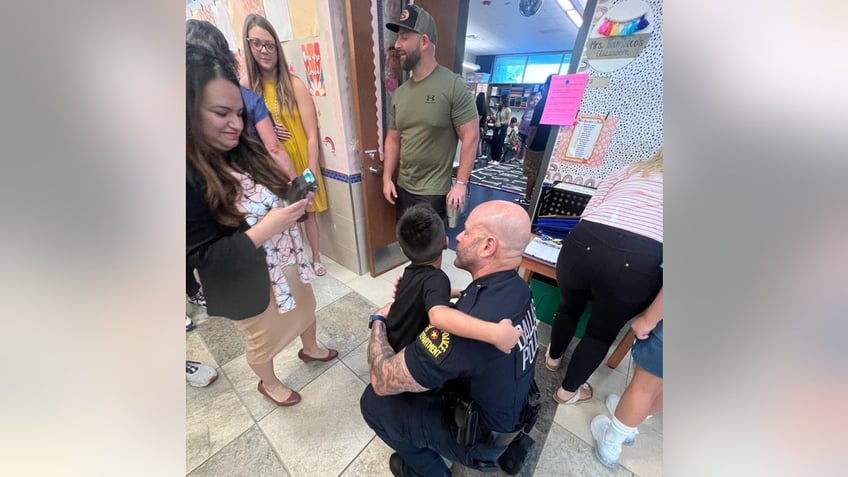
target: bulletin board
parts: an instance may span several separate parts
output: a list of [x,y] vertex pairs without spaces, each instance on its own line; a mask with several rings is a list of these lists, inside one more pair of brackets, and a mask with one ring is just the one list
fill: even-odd
[[[595,121],[603,117],[603,124],[592,153],[586,158],[586,136],[581,155],[568,155],[569,145],[574,139],[574,126],[565,126],[560,128],[545,176],[545,182],[559,181],[594,187],[608,174],[631,163],[650,158],[663,143],[663,33],[662,0],[598,0],[578,67],[577,73],[589,73],[590,80],[581,103],[580,117]],[[578,134],[586,135],[585,129]]]

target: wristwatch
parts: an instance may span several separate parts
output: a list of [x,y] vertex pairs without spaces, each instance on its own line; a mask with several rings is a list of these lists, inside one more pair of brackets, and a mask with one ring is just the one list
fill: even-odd
[[386,325],[386,318],[380,315],[376,314],[371,314],[370,317],[368,326],[369,328],[370,329],[375,321],[379,321]]

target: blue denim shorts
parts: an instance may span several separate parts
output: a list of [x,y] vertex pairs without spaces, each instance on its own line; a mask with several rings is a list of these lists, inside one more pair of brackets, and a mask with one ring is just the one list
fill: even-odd
[[632,347],[632,356],[635,363],[653,375],[663,378],[663,358],[662,354],[663,342],[663,321],[661,320],[645,340],[636,340]]

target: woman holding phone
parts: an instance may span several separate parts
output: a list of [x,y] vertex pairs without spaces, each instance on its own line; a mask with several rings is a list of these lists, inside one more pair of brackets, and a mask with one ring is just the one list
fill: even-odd
[[[299,394],[282,383],[274,372],[273,358],[296,337],[300,336],[303,346],[297,356],[304,361],[329,361],[339,356],[335,350],[319,348],[316,340],[315,299],[310,285],[302,278],[312,270],[304,260],[296,220],[305,212],[312,195],[282,207],[278,197],[284,197],[288,189],[288,177],[260,144],[245,132],[245,108],[235,72],[230,65],[206,49],[186,44],[186,175],[187,182],[186,221],[186,248],[188,264],[197,270],[205,290],[209,314],[225,317],[234,321],[245,337],[247,363],[259,378],[258,391],[279,406],[292,406],[301,400]],[[289,253],[271,254],[279,246],[286,247]]]

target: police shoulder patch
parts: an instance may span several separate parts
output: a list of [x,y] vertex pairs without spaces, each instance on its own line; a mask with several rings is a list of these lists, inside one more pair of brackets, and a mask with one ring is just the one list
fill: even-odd
[[441,363],[445,358],[451,349],[451,335],[446,331],[441,330],[429,324],[418,338],[418,344],[423,347],[427,355],[433,359],[437,363]]

